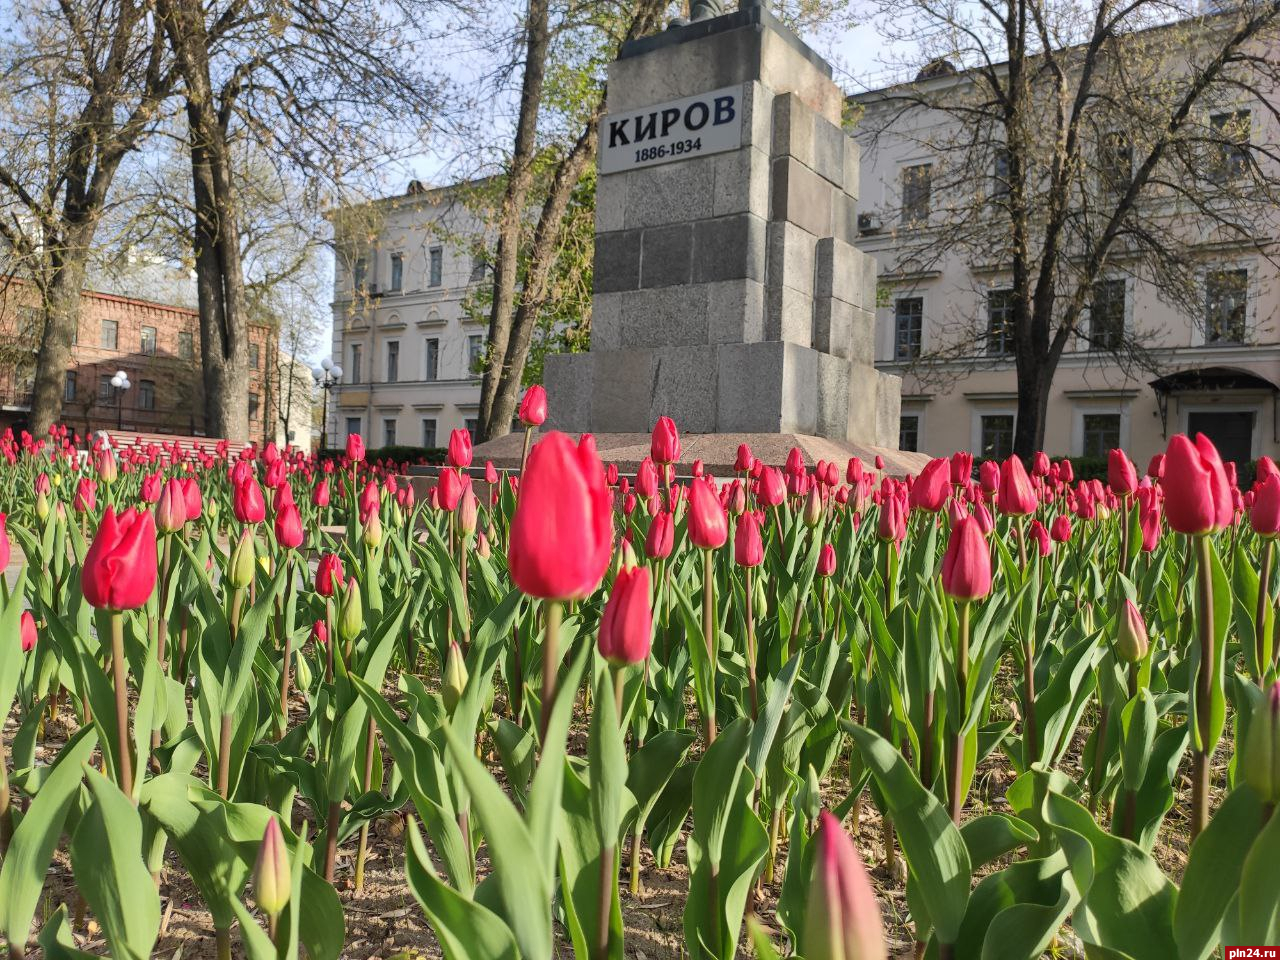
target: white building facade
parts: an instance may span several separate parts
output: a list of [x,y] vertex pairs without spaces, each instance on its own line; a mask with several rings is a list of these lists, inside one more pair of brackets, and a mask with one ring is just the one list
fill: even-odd
[[450,431],[461,428],[476,432],[480,394],[480,369],[488,333],[483,310],[473,319],[463,307],[488,279],[481,224],[453,189],[426,189],[414,181],[405,194],[349,209],[334,217],[336,251],[332,357],[343,373],[330,392],[325,432],[328,446],[340,446],[346,434],[359,433],[371,449],[390,446],[439,447],[447,445]]

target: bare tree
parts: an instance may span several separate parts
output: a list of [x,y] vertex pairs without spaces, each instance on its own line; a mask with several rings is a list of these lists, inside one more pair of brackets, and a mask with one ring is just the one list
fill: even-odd
[[32,431],[42,433],[61,416],[64,378],[79,317],[80,297],[91,253],[120,164],[152,128],[174,83],[162,38],[145,2],[111,0],[105,3],[39,1],[10,9],[15,27],[0,50],[0,102],[5,118],[0,127],[0,239],[5,246],[2,272],[22,276],[35,286],[41,319],[40,343],[35,366],[31,420]]
[[[1269,235],[1280,184],[1275,138],[1277,62],[1272,54],[1280,5],[1274,0],[1249,0],[1203,17],[1162,0],[1103,0],[1086,8],[1053,0],[887,0],[881,14],[900,34],[920,38],[929,63],[915,81],[861,97],[860,133],[873,151],[904,136],[914,152],[932,160],[904,167],[895,205],[897,260],[886,273],[902,281],[956,257],[975,275],[1008,277],[999,315],[955,317],[940,346],[917,360],[912,372],[923,378],[952,376],[1011,357],[1017,372],[1016,453],[1026,457],[1042,447],[1051,385],[1063,352],[1077,336],[1131,368],[1154,365],[1149,335],[1120,327],[1086,323],[1100,279],[1118,274],[1151,282],[1170,304],[1202,317],[1205,251],[1218,244],[1247,244],[1264,257],[1272,253],[1253,238]],[[1243,99],[1265,114],[1260,121],[1239,107]]]

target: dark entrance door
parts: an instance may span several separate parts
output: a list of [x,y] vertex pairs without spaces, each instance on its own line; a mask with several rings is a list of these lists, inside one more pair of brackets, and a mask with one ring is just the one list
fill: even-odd
[[1188,413],[1188,434],[1193,437],[1197,433],[1203,433],[1214,443],[1223,461],[1235,461],[1239,467],[1251,461],[1255,413],[1246,411],[1223,412],[1205,411]]

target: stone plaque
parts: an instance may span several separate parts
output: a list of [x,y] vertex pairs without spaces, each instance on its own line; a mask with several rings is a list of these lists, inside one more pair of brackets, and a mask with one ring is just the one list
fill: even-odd
[[743,85],[739,84],[702,94],[621,113],[607,115],[601,122],[598,166],[601,173],[609,174],[738,149],[742,142]]

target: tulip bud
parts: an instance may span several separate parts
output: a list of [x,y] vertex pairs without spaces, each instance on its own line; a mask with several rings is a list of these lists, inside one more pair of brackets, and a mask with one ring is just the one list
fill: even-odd
[[1280,803],[1280,680],[1270,686],[1262,703],[1253,712],[1243,748],[1241,765],[1244,781],[1257,791],[1265,802],[1271,804]]
[[292,877],[288,854],[278,821],[274,815],[269,818],[259,850],[254,872],[254,898],[259,908],[274,920],[290,902],[292,891]]
[[971,516],[963,519],[952,530],[942,565],[942,581],[945,592],[954,599],[964,601],[983,598],[990,592],[992,575],[989,548],[976,518]]
[[358,582],[353,576],[347,583],[345,592],[343,596],[337,622],[337,632],[342,639],[347,642],[354,641],[359,635],[364,625],[361,593]]
[[1121,610],[1117,627],[1116,648],[1118,656],[1126,662],[1137,663],[1145,657],[1149,648],[1148,633],[1140,611],[1131,600],[1126,599]]
[[383,530],[379,514],[375,512],[371,512],[364,522],[362,530],[362,542],[369,550],[375,550],[380,546],[383,540]]
[[652,611],[650,597],[650,577],[648,568],[625,564],[616,577],[600,623],[598,638],[598,650],[611,663],[619,666],[644,662],[649,655],[652,633]]
[[245,530],[233,551],[228,570],[228,578],[233,588],[243,589],[249,586],[254,577],[255,553],[255,547],[254,538],[250,530]]
[[829,543],[824,544],[820,552],[817,568],[817,575],[823,577],[829,577],[833,575],[837,566],[837,558],[833,545]]
[[817,526],[822,516],[823,506],[820,494],[816,485],[808,491],[802,514],[802,520],[805,525],[811,528]]
[[824,809],[819,815],[819,827],[814,839],[816,844],[806,912],[799,940],[801,954],[809,960],[885,960],[887,955],[879,906],[859,853],[834,816]]
[[20,616],[20,646],[23,653],[29,653],[34,649],[37,639],[37,627],[33,616],[29,610],[23,610]]
[[753,606],[756,617],[762,620],[768,615],[769,607],[769,603],[768,592],[765,588],[765,577],[756,577],[753,582]]
[[42,492],[37,495],[35,506],[36,513],[39,520],[43,522],[48,518],[50,511],[48,497]]
[[478,511],[479,507],[478,500],[471,487],[468,487],[463,494],[457,510],[457,519],[459,532],[465,537],[469,537],[475,533],[478,523]]
[[451,640],[449,649],[444,667],[441,689],[442,698],[448,712],[452,715],[462,695],[468,681],[468,673],[461,649],[457,642]]

